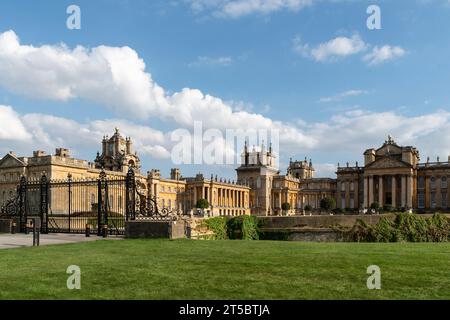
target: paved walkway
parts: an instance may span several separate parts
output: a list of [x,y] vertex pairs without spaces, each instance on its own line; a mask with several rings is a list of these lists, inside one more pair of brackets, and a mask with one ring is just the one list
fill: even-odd
[[[63,244],[83,242],[101,240],[103,240],[103,238],[97,236],[85,237],[85,235],[79,234],[40,234],[40,245],[46,245]],[[28,234],[0,234],[0,249],[4,249],[17,248],[23,247],[32,246],[33,242],[33,237],[32,233]],[[111,237],[107,239],[119,239],[116,237]]]

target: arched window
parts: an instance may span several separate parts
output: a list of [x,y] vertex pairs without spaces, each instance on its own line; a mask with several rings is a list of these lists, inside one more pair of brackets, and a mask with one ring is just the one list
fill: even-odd
[[432,189],[436,188],[436,179],[435,177],[431,177],[430,181],[431,187]]

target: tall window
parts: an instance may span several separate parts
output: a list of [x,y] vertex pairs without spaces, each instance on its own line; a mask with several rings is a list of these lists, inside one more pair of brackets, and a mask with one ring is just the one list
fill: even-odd
[[442,189],[446,189],[447,187],[447,178],[448,177],[445,176],[441,177],[441,187]]
[[422,176],[421,175],[418,179],[418,189],[424,189],[425,187],[425,178]]
[[343,193],[345,192],[341,193],[341,208],[346,208],[346,204],[345,193]]
[[419,209],[424,209],[425,207],[425,193],[422,191],[418,193],[418,205]]
[[430,181],[431,183],[431,189],[435,189],[436,187],[436,179],[435,177],[431,177]]
[[436,196],[435,192],[432,192],[431,195],[431,208],[434,208],[432,209],[436,208]]
[[441,195],[441,208],[446,209],[447,207],[447,192],[442,192]]
[[351,193],[350,196],[350,208],[353,209],[355,208],[354,197],[354,193]]

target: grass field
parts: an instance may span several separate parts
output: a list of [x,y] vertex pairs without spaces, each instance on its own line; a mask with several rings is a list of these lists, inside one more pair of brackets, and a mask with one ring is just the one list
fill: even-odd
[[[7,299],[450,299],[450,244],[365,244],[276,242],[262,241],[224,241],[112,240],[75,244],[5,250],[0,250],[0,299]],[[366,286],[366,267],[376,264],[381,268],[382,290],[368,290]],[[81,290],[68,290],[66,286],[66,268],[70,265],[78,265],[82,269]]]

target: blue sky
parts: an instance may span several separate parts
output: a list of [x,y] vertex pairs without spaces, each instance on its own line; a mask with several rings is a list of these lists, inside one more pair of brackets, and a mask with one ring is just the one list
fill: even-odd
[[[16,150],[18,154],[29,154],[34,148],[49,151],[61,145],[71,148],[77,157],[92,160],[99,147],[98,136],[112,133],[117,122],[126,134],[135,135],[143,163],[144,169],[161,168],[165,176],[174,165],[168,156],[171,147],[167,135],[174,129],[191,127],[189,121],[173,115],[179,111],[221,130],[242,122],[252,128],[251,118],[277,122],[282,131],[280,150],[282,171],[289,158],[313,158],[320,176],[331,176],[337,163],[361,161],[364,148],[379,146],[391,133],[399,144],[417,145],[424,161],[426,156],[446,158],[450,151],[449,129],[450,37],[449,29],[450,6],[447,0],[394,1],[308,0],[281,1],[267,0],[250,1],[244,0],[116,1],[4,1],[0,2],[0,34],[13,30],[21,47],[32,46],[39,49],[36,53],[16,54],[0,54],[0,97],[0,151]],[[84,69],[88,62],[93,74],[74,70],[79,64],[65,70],[62,50],[71,55],[77,45],[88,51],[103,45],[110,49],[128,46],[132,52],[123,53],[131,57],[133,52],[145,62],[145,69],[124,77],[121,81],[131,81],[143,88],[132,92],[119,86],[111,97],[101,97],[110,84],[102,74],[104,66],[96,68],[93,56],[81,60]],[[168,112],[151,97],[135,108],[142,101],[135,96],[144,93],[148,82],[162,88],[171,105]],[[187,176],[199,171],[233,177],[233,166],[181,166]],[[81,30],[66,29],[66,7],[76,3],[81,9]],[[368,30],[366,8],[374,3],[381,8],[382,30]],[[201,99],[202,107],[197,107],[193,89],[221,100],[222,104],[214,107]],[[221,124],[213,110],[229,107],[233,110]],[[67,96],[53,96],[61,84],[74,91]],[[191,89],[177,104],[171,100],[185,88]],[[90,81],[102,89],[94,92],[82,85]],[[19,66],[28,65],[11,75],[9,66]],[[138,78],[143,74],[151,75],[151,81]],[[51,127],[62,118],[68,123]],[[184,111],[185,103],[192,103],[190,111]],[[130,63],[136,68],[137,59],[130,58]],[[12,38],[0,42],[5,47]],[[50,45],[51,54],[44,49]],[[12,127],[14,134],[6,132]],[[48,68],[43,76],[42,68]]]

